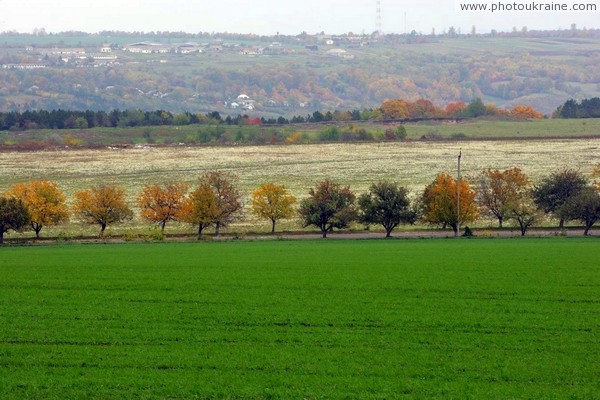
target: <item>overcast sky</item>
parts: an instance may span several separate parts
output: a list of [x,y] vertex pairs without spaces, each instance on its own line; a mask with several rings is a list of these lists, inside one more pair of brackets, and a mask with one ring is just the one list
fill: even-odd
[[[49,32],[72,30],[95,32],[102,30],[151,31],[222,32],[270,34],[298,34],[304,31],[312,34],[323,31],[332,34],[352,32],[357,33],[370,33],[376,30],[376,0],[308,0],[296,1],[274,0],[101,0],[97,1],[81,0],[0,0],[0,31],[15,30],[21,32],[31,32],[36,28],[44,28]],[[525,26],[529,29],[568,29],[573,22],[580,28],[600,28],[600,0],[596,0],[599,11],[574,13],[566,12],[467,13],[458,11],[455,2],[476,0],[381,0],[383,31],[387,33],[401,33],[413,31],[429,33],[434,29],[439,34],[452,26],[466,33],[475,25],[478,33],[488,32],[492,29],[507,31]],[[516,0],[499,0],[512,3]],[[552,0],[571,2],[576,0]]]

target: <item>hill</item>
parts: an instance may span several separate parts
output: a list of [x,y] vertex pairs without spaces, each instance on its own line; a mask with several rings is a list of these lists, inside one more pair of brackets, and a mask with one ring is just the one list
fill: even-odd
[[177,112],[202,112],[217,111],[231,115],[247,113],[264,116],[306,115],[316,110],[352,110],[378,106],[387,98],[402,98],[412,101],[422,97],[441,104],[457,100],[469,101],[478,96],[503,108],[528,103],[547,115],[570,98],[600,96],[600,34],[595,31],[572,30],[549,33],[522,33],[511,35],[389,35],[382,38],[350,34],[337,37],[322,35],[263,37],[248,35],[129,34],[114,32],[96,34],[70,33],[40,36],[11,34],[0,34],[0,111],[21,111],[29,109],[84,109],[101,110],[139,108],[146,110],[162,109]]

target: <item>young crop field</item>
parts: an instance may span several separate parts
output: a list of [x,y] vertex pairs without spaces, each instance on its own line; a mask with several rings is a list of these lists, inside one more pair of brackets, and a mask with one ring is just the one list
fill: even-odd
[[43,246],[2,248],[0,291],[0,398],[95,398],[99,399],[280,398],[330,399],[345,398],[471,398],[598,399],[600,368],[600,285],[598,266],[600,247],[594,238],[553,238],[549,239],[321,241],[297,241]]
[[[126,188],[128,199],[133,207],[143,185],[179,181],[194,185],[200,175],[206,171],[217,169],[237,174],[247,205],[251,191],[264,182],[273,182],[285,185],[297,198],[303,198],[317,182],[327,178],[349,185],[358,194],[366,191],[371,183],[381,180],[392,180],[408,187],[413,198],[418,197],[425,186],[441,171],[455,175],[458,151],[462,148],[462,170],[465,178],[476,184],[477,176],[486,168],[504,169],[518,166],[535,181],[551,172],[567,167],[579,169],[589,177],[594,166],[600,162],[600,141],[596,139],[546,139],[526,141],[517,140],[448,142],[444,141],[426,141],[352,144],[344,143],[331,144],[209,147],[146,147],[123,149],[86,150],[80,149],[28,152],[0,152],[0,193],[14,184],[32,179],[53,179],[71,200],[74,192],[101,183],[115,183]],[[44,235],[56,235],[61,232],[80,234],[97,234],[96,227],[82,229],[80,225],[72,223],[45,231]],[[246,220],[230,229],[240,231],[269,229],[268,221],[257,221],[248,215]],[[171,224],[166,232],[193,232],[193,227]],[[286,229],[297,230],[299,226],[297,222],[290,222]],[[120,226],[116,225],[108,231],[119,233]],[[147,225],[138,220],[135,230]]]

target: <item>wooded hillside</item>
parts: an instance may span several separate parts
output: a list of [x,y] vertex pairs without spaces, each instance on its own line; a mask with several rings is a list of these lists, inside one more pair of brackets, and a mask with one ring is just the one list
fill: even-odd
[[[369,36],[352,36],[336,37],[301,35],[291,37],[217,36],[154,35],[129,36],[119,33],[54,35],[0,35],[0,111],[23,111],[29,109],[52,109],[95,110],[132,109],[201,112],[217,111],[233,115],[246,111],[261,116],[306,115],[316,110],[351,110],[377,106],[387,99],[402,98],[411,102],[424,97],[439,105],[461,100],[468,102],[479,97],[488,103],[511,108],[518,104],[528,104],[548,115],[567,100],[597,97],[600,92],[600,37],[596,31],[574,30],[546,34],[522,32],[512,35],[390,35],[379,39]],[[65,49],[78,49],[76,55]]]

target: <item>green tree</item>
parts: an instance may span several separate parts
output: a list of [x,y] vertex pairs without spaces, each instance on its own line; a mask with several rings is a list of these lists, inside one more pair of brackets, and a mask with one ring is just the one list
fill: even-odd
[[371,185],[369,192],[361,195],[358,200],[359,208],[358,221],[365,224],[378,224],[383,226],[386,231],[386,237],[390,237],[394,228],[403,223],[412,224],[417,220],[417,212],[410,208],[410,201],[408,197],[408,190],[394,182],[379,182]]
[[473,100],[467,107],[464,114],[468,117],[472,117],[473,118],[486,115],[487,111],[487,109],[485,105],[481,99],[479,98]]
[[540,214],[531,197],[531,193],[529,192],[524,195],[519,202],[511,203],[505,214],[507,219],[515,220],[519,225],[521,236],[525,236],[527,229],[539,220]]
[[323,238],[327,238],[327,233],[332,231],[335,228],[342,229],[346,227],[356,218],[355,201],[355,196],[348,186],[342,186],[327,179],[309,190],[309,197],[302,200],[300,204],[299,212],[304,228],[313,225],[320,229]]
[[9,230],[20,231],[30,223],[30,215],[25,205],[22,200],[14,197],[0,197],[0,244],[2,244],[4,239],[4,233],[8,232]]
[[544,178],[538,185],[534,186],[533,193],[533,198],[536,205],[546,213],[550,213],[559,219],[559,228],[563,228],[565,220],[569,218],[563,211],[562,206],[572,197],[578,194],[582,189],[588,185],[587,179],[579,172],[573,169],[563,169]]
[[574,220],[578,220],[584,223],[584,235],[588,235],[591,228],[600,218],[600,194],[594,188],[587,186],[581,190],[576,195],[571,197],[568,201],[560,207],[560,214],[564,216],[567,219]]

